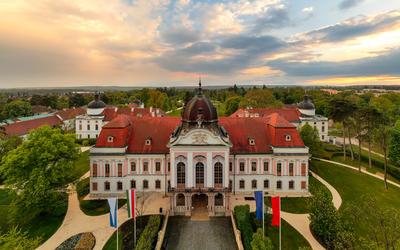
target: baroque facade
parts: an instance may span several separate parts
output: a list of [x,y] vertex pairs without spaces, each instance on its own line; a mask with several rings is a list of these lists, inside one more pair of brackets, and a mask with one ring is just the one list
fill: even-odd
[[91,179],[90,193],[92,197],[103,198],[113,196],[123,196],[126,189],[134,188],[139,192],[159,192],[170,197],[171,214],[190,215],[199,202],[206,203],[208,215],[225,215],[231,211],[231,200],[234,195],[253,195],[254,191],[261,190],[269,194],[297,196],[308,194],[308,149],[303,143],[295,126],[277,112],[264,117],[218,117],[215,107],[203,93],[200,85],[196,95],[185,105],[181,117],[144,117],[140,118],[128,115],[119,115],[103,127],[96,144],[90,151]]

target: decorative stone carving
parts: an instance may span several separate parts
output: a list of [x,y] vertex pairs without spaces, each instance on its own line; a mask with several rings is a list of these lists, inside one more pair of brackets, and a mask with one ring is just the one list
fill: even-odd
[[192,135],[192,143],[195,144],[207,144],[207,138],[208,138],[207,134],[203,133],[196,133]]

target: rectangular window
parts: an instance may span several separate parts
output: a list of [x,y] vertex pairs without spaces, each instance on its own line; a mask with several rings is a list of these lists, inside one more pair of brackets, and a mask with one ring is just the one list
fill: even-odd
[[264,180],[264,188],[269,188],[269,180]]
[[90,124],[87,124],[87,130],[90,130]]
[[119,191],[123,189],[123,183],[121,182],[117,182],[117,190]]
[[269,172],[269,162],[268,161],[264,161],[264,172]]
[[110,189],[110,183],[109,182],[105,182],[104,185],[104,187],[105,191],[109,191]]
[[118,169],[118,177],[122,177],[122,163],[118,163],[117,167]]
[[303,189],[307,189],[307,185],[306,181],[302,181],[301,184],[301,188]]
[[95,125],[95,129],[97,132],[98,128],[98,124]]
[[155,187],[156,189],[160,189],[161,187],[161,181],[160,180],[156,180],[155,183]]
[[143,180],[143,189],[148,189],[148,181],[147,180]]
[[239,164],[239,168],[240,172],[244,172],[245,170],[245,163],[244,162],[240,162]]
[[289,181],[289,188],[290,190],[294,189],[294,181]]
[[167,169],[168,167],[168,172],[170,172],[170,162],[168,162]]
[[252,180],[252,189],[257,189],[257,181],[256,180]]
[[136,172],[136,162],[131,162],[131,172]]
[[105,176],[108,177],[110,176],[110,166],[107,162],[107,164],[105,164]]
[[245,181],[244,180],[240,180],[239,184],[239,188],[242,189],[246,188],[245,187]]
[[156,172],[160,172],[161,170],[161,162],[156,162],[155,164]]
[[144,162],[143,163],[143,172],[148,172],[148,162],[146,161]]
[[277,163],[277,175],[280,176],[282,175],[282,163]]
[[277,189],[282,189],[282,181],[277,181]]
[[92,177],[97,177],[97,164],[93,164],[92,169]]
[[253,161],[252,163],[251,161],[251,168],[252,172],[256,172],[257,170],[257,162]]
[[289,174],[290,176],[294,176],[294,163],[289,163]]
[[322,132],[325,132],[325,127],[323,125],[321,128]]
[[93,182],[92,185],[92,191],[97,191],[98,190],[98,186],[97,182]]
[[232,189],[232,180],[229,180],[229,189]]
[[302,176],[306,176],[307,168],[306,163],[302,163],[301,166],[301,174]]
[[229,171],[232,172],[233,167],[233,163],[231,162],[229,162]]
[[135,180],[131,180],[130,183],[131,189],[135,189],[136,187],[136,181]]

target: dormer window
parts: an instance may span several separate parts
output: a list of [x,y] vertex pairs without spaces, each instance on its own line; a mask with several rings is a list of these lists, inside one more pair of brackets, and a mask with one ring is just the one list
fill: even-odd
[[285,140],[287,141],[291,141],[292,137],[291,139],[291,135],[287,135],[289,134],[285,135]]
[[148,138],[147,140],[146,138],[145,145],[151,145],[151,138]]
[[112,136],[108,136],[107,138],[107,142],[113,142],[114,141],[114,137]]
[[248,141],[249,141],[249,145],[255,145],[255,139],[253,138],[249,138]]

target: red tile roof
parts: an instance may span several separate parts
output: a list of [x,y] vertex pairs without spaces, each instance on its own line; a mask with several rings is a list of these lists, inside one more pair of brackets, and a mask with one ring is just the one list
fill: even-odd
[[[119,115],[103,128],[96,143],[96,147],[127,147],[127,153],[143,154],[148,153],[156,153],[160,154],[169,153],[167,146],[171,135],[181,121],[179,117],[152,117],[148,116],[140,118],[130,115]],[[305,147],[295,126],[276,113],[274,113],[267,117],[254,118],[228,117],[223,117],[219,119],[219,124],[224,127],[228,134],[232,144],[231,153],[238,154],[265,153],[272,153],[272,147]],[[108,142],[107,138],[112,135],[114,138],[113,142]],[[250,145],[249,139],[254,139],[256,145]],[[150,145],[146,145],[146,139],[152,140]],[[291,139],[287,141],[285,137],[290,134]]]
[[40,118],[24,121],[17,122],[7,125],[3,126],[4,132],[5,132],[7,136],[20,136],[28,134],[31,130],[38,128],[42,126],[47,126],[45,125],[52,127],[57,126],[62,124],[62,122],[57,116],[53,115],[54,116],[51,116]]
[[75,117],[86,113],[86,110],[83,108],[69,108],[71,109],[66,109],[56,112],[56,115],[59,115],[62,119],[63,120],[67,120],[74,119]]
[[163,116],[164,114],[165,113],[161,110],[156,108],[134,108],[126,107],[122,108],[110,107],[106,107],[103,112],[104,117],[105,116],[104,120],[106,121],[110,121],[120,114],[130,115],[139,117],[143,117],[150,116],[148,117],[159,116]]
[[246,117],[253,116],[264,117],[274,113],[278,113],[280,116],[284,117],[287,121],[292,122],[300,122],[300,116],[301,114],[299,110],[294,106],[295,107],[275,108],[261,108],[243,109],[239,109],[234,113],[230,116],[233,117]]

